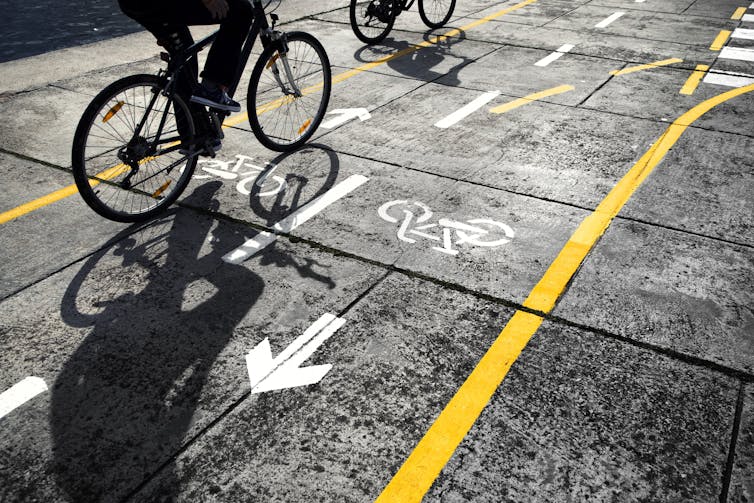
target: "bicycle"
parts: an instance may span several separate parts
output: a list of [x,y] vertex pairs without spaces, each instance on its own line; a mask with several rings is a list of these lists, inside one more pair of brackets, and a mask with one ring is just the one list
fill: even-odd
[[[358,39],[367,44],[375,44],[383,40],[388,34],[392,28],[396,18],[404,11],[410,9],[415,0],[351,0],[349,10],[350,23],[353,30]],[[450,19],[455,6],[456,0],[418,0],[418,8],[420,16],[425,25],[432,29],[440,28]]]
[[[121,222],[136,222],[150,219],[175,202],[191,180],[199,155],[215,156],[215,142],[223,137],[222,124],[228,112],[188,104],[190,98],[177,91],[176,78],[191,72],[181,73],[216,36],[217,31],[176,54],[161,53],[161,57],[168,65],[156,75],[142,74],[129,76],[112,83],[95,96],[84,112],[75,132],[72,151],[72,168],[75,181],[83,200],[102,217]],[[309,33],[275,31],[278,15],[270,12],[270,25],[261,0],[252,0],[254,19],[243,45],[238,72],[227,94],[233,97],[257,37],[261,39],[263,49],[252,71],[247,93],[248,118],[252,131],[261,144],[274,151],[290,152],[304,144],[314,133],[325,115],[331,91],[331,70],[328,57],[321,43]],[[193,76],[191,86],[199,86]]]

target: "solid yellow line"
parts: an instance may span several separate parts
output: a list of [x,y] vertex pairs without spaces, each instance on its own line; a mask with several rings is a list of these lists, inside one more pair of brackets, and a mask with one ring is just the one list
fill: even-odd
[[612,75],[616,76],[623,75],[654,68],[683,62],[683,60],[678,58],[673,58],[646,64],[627,68],[620,70],[615,70],[608,72]]
[[[398,502],[420,502],[483,410],[515,361],[543,320],[541,316],[518,310],[472,372],[420,441],[377,499],[377,503]],[[677,119],[648,151],[615,186],[591,215],[586,218],[574,233],[524,303],[527,308],[549,313],[588,253],[619,211],[639,186],[659,163],[689,125],[714,107],[737,96],[754,91],[754,84],[729,91],[696,106]]]
[[513,101],[490,109],[489,112],[497,114],[501,114],[535,101],[551,96],[575,90],[574,86],[568,85],[563,85],[529,95],[525,97],[517,99]]
[[732,33],[731,31],[725,30],[721,30],[718,35],[715,39],[710,47],[710,50],[715,51],[720,51]]
[[[332,82],[338,83],[375,67],[432,45],[475,27],[536,2],[538,0],[525,0],[517,4],[475,21],[460,28],[451,30],[444,34],[418,44],[409,47],[390,55],[345,72],[333,77]],[[0,224],[1,224],[76,193],[75,185],[57,191],[37,200],[27,203],[7,212],[0,214]],[[288,102],[289,97],[283,97],[272,102],[261,106],[257,110],[258,114],[273,110]],[[243,112],[227,119],[222,123],[225,128],[237,125],[248,120],[248,112]],[[301,91],[305,95],[309,94],[322,87],[321,83]]]
[[692,95],[695,91],[704,76],[709,69],[709,65],[697,65],[696,70],[691,74],[686,82],[680,91],[680,94],[688,95]]
[[740,20],[743,16],[746,13],[747,9],[746,7],[738,7],[731,17],[732,20]]

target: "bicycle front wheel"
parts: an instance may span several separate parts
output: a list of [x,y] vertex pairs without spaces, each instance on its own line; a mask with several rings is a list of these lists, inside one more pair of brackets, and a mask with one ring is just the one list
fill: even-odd
[[418,0],[418,7],[420,16],[425,25],[433,29],[441,27],[446,24],[452,15],[455,6],[456,0]]
[[83,199],[95,212],[108,219],[123,222],[135,222],[149,219],[165,209],[177,199],[189,182],[197,161],[196,157],[181,153],[176,146],[183,140],[189,145],[194,137],[194,124],[188,107],[178,95],[171,98],[163,96],[159,78],[153,75],[133,75],[114,82],[98,94],[85,110],[75,133],[72,151],[72,170],[77,187]]
[[392,0],[351,0],[349,10],[350,23],[353,31],[359,40],[367,44],[375,44],[383,40],[388,34],[392,28],[396,17],[395,6]]
[[287,52],[282,53],[273,44],[264,49],[252,72],[247,97],[249,122],[256,137],[264,146],[272,150],[282,152],[292,151],[306,142],[314,133],[325,115],[331,91],[331,70],[328,57],[322,45],[311,35],[301,32],[287,33]]

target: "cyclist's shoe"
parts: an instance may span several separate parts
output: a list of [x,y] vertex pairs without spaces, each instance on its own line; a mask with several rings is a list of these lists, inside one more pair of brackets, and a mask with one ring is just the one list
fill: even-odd
[[214,90],[209,89],[206,85],[201,84],[194,92],[189,101],[210,107],[219,110],[231,112],[239,112],[241,108],[240,104],[229,97],[226,92],[219,88],[215,88]]
[[181,155],[192,156],[198,155],[201,156],[207,156],[214,157],[215,153],[219,151],[222,147],[222,141],[218,138],[211,141],[208,145],[204,146],[200,145],[195,145],[191,147],[183,147],[178,150]]

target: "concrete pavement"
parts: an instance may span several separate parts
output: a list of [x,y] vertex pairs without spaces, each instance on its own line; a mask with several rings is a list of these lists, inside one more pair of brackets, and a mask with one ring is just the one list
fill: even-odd
[[[69,187],[72,133],[87,102],[105,85],[127,74],[156,71],[158,48],[146,32],[0,64],[0,178],[5,188],[0,206],[0,394],[33,375],[47,387],[0,417],[0,501],[731,501],[754,500],[754,243],[751,236],[754,196],[754,87],[726,96],[754,74],[746,30],[754,30],[754,6],[731,0],[541,0],[524,2],[471,0],[459,3],[447,27],[427,33],[414,7],[400,16],[385,43],[365,48],[350,31],[346,3],[283,2],[279,9],[284,29],[310,31],[325,45],[336,77],[329,109],[366,108],[372,117],[318,130],[308,146],[280,156],[261,147],[244,120],[229,128],[217,159],[202,159],[182,200],[160,219],[133,227],[102,220],[75,193],[29,211],[16,209]],[[333,365],[319,383],[253,394],[245,355],[268,340],[273,358],[300,344],[308,332],[313,353],[301,366]],[[232,265],[222,258],[342,183],[367,180],[250,258]],[[625,183],[632,187],[604,233],[586,227]],[[325,340],[306,330],[328,313],[346,321]],[[486,93],[488,101],[446,127],[435,125]],[[580,250],[586,254],[570,273],[560,262]],[[464,226],[484,226],[487,234],[470,237]],[[530,334],[520,325],[523,318],[536,320]],[[551,308],[543,308],[541,292],[553,296]],[[706,104],[709,111],[678,121]],[[661,159],[645,155],[666,148]]]

